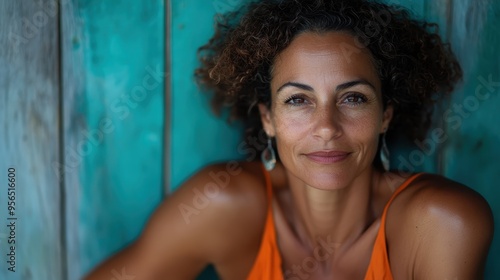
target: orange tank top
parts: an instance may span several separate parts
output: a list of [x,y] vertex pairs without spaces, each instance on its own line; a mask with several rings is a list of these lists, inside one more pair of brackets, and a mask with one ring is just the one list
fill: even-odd
[[[256,260],[246,280],[280,280],[284,279],[281,266],[282,262],[278,246],[276,242],[276,234],[274,226],[274,221],[272,213],[272,186],[270,176],[268,172],[264,169],[266,184],[268,203],[268,208],[264,231],[261,242],[260,248]],[[381,218],[380,227],[377,234],[368,268],[364,280],[393,280],[388,257],[385,234],[385,227],[386,217],[389,206],[396,196],[402,191],[418,176],[423,173],[419,173],[411,176],[395,191],[385,206]]]

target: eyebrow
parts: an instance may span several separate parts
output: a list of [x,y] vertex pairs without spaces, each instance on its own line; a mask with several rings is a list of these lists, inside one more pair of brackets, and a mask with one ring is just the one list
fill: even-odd
[[277,93],[278,93],[284,89],[284,88],[289,87],[295,87],[304,90],[309,91],[313,91],[313,88],[310,86],[305,84],[294,82],[288,82],[284,84],[279,88],[278,87]]
[[[341,84],[336,87],[336,91],[339,91],[343,90],[359,85],[366,85],[373,89],[372,90],[376,91],[376,89],[374,85],[367,81],[363,79],[360,79],[352,81]],[[305,84],[294,82],[288,82],[284,84],[279,88],[278,87],[277,93],[278,93],[287,87],[295,87],[303,90],[310,91],[314,91],[314,89],[310,86]]]

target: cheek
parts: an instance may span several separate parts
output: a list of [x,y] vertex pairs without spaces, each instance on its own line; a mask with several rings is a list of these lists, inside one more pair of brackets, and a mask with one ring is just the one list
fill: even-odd
[[367,136],[369,135],[378,134],[378,131],[381,126],[381,123],[377,117],[372,115],[363,116],[358,118],[345,119],[345,121],[343,124],[344,132],[347,134],[354,133],[358,135],[363,135]]
[[276,142],[278,150],[289,151],[293,150],[293,147],[298,145],[301,138],[304,138],[300,135],[303,135],[303,126],[295,122],[291,122],[290,120],[287,120],[283,122],[277,121],[276,124]]
[[349,123],[344,126],[344,133],[346,137],[351,144],[355,146],[354,150],[355,149],[359,151],[361,157],[363,158],[359,160],[367,160],[372,159],[376,153],[378,145],[379,138],[379,134],[382,126],[381,115],[377,114],[370,114],[361,117],[352,119]]
[[307,136],[311,128],[311,124],[304,115],[298,114],[295,112],[284,113],[276,110],[273,119],[273,125],[275,129],[275,137],[278,154],[283,164],[287,165],[291,161],[293,161],[292,157],[303,144],[303,141],[307,141]]
[[338,141],[342,144],[356,152],[359,156],[358,160],[369,162],[377,152],[380,131],[382,126],[382,114],[376,110],[372,109],[373,110],[344,112],[342,120],[339,126],[342,130],[342,136],[338,138]]
[[303,135],[307,134],[311,129],[311,119],[306,112],[302,112],[296,111],[294,112],[290,110],[286,112],[288,110],[280,110],[276,112],[273,121],[273,123],[276,130],[276,136],[278,141],[287,142],[293,142],[304,137]]
[[341,112],[342,117],[342,127],[346,128],[347,131],[356,132],[354,133],[367,135],[370,134],[378,134],[383,124],[382,116],[382,112],[376,108],[372,107],[365,110],[355,110],[347,109]]

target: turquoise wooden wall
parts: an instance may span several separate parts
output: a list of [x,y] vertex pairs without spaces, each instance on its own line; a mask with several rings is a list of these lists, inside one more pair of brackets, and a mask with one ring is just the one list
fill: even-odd
[[[63,24],[68,30],[62,33],[62,41],[69,44],[63,49],[64,69],[74,69],[73,73],[64,80],[69,88],[76,79],[80,87],[68,89],[64,93],[74,96],[73,102],[67,106],[73,114],[65,116],[64,120],[68,125],[67,130],[74,130],[73,124],[78,127],[77,136],[73,142],[85,141],[90,149],[77,168],[79,191],[66,193],[79,207],[72,218],[80,222],[74,226],[78,229],[70,235],[78,245],[73,253],[80,261],[76,265],[68,264],[72,273],[85,272],[138,236],[147,218],[163,198],[164,106],[164,83],[166,76],[164,62],[165,31],[164,26],[165,7],[163,0],[133,1],[119,1],[80,0],[72,2],[73,8],[63,15]],[[78,60],[78,70],[74,68],[73,60]],[[67,143],[65,148],[73,149],[72,143]]]
[[[16,1],[0,1],[0,279],[16,280],[33,279],[62,279],[65,260],[64,247],[61,243],[64,224],[60,216],[61,211],[60,202],[62,193],[57,176],[50,167],[50,163],[59,160],[61,142],[59,130],[60,121],[58,110],[60,100],[59,83],[58,25],[57,17],[50,16],[51,10],[37,15],[41,8],[36,5],[23,5]],[[15,168],[15,194],[8,194],[8,168]],[[15,209],[9,210],[7,202],[15,202]],[[6,255],[15,255],[15,263],[6,263],[12,258]],[[11,222],[15,222],[15,228],[7,227]],[[9,271],[11,267],[15,272]]]
[[172,103],[171,122],[172,126],[171,143],[171,173],[170,184],[174,190],[198,169],[210,162],[240,158],[245,155],[239,155],[236,148],[238,143],[242,141],[241,128],[237,123],[229,127],[222,118],[215,118],[208,104],[209,100],[206,94],[201,93],[194,81],[193,73],[198,64],[196,52],[199,47],[207,42],[213,33],[213,18],[216,11],[226,11],[243,2],[238,0],[222,1],[206,1],[178,0],[172,2],[171,40],[172,58]]
[[462,63],[465,75],[463,85],[453,97],[448,106],[452,113],[440,116],[445,119],[446,131],[449,137],[440,154],[442,158],[442,174],[472,187],[482,194],[488,201],[494,213],[496,231],[488,262],[486,275],[488,279],[500,279],[500,269],[498,265],[500,258],[500,191],[498,187],[500,180],[500,151],[499,147],[500,141],[500,56],[498,52],[500,45],[498,26],[500,26],[500,1],[458,1],[449,10],[453,19],[449,29],[449,39],[454,45],[456,52]]
[[[164,175],[165,72],[165,5],[163,0],[134,1],[62,0],[43,0],[39,1],[0,1],[0,176],[2,188],[0,195],[0,216],[2,225],[0,229],[0,279],[48,279],[79,279],[99,262],[137,237],[150,214],[164,197]],[[6,257],[8,233],[5,226],[7,219],[7,170],[11,166],[17,171],[16,213],[17,219],[16,238],[16,272],[7,271]],[[122,268],[115,268],[119,274]]]
[[[174,191],[187,177],[209,162],[246,157],[236,151],[241,138],[239,125],[228,126],[224,121],[212,116],[206,96],[197,89],[192,74],[197,65],[196,49],[212,35],[213,15],[237,7],[247,0],[196,1],[192,0],[105,1],[91,0],[0,1],[0,183],[3,187],[7,181],[7,168],[16,167],[17,228],[16,273],[9,272],[5,261],[0,261],[0,279],[78,279],[95,265],[136,238],[150,214],[165,196],[165,190]],[[395,167],[408,165],[412,168],[441,174],[471,186],[487,198],[494,211],[496,225],[500,224],[500,191],[496,186],[500,179],[500,170],[497,160],[500,156],[500,128],[497,124],[500,114],[500,58],[496,51],[500,46],[497,27],[500,23],[500,2],[491,0],[424,1],[390,0],[410,8],[417,16],[440,23],[442,36],[450,41],[464,68],[464,80],[452,98],[439,106],[433,129],[442,129],[448,137],[431,154],[413,143],[392,148],[392,162]],[[487,266],[486,279],[499,279],[500,233],[497,229]],[[6,191],[2,186],[0,193],[0,252],[5,255],[9,233],[3,225],[8,216]],[[207,272],[201,279],[213,279],[213,273]]]

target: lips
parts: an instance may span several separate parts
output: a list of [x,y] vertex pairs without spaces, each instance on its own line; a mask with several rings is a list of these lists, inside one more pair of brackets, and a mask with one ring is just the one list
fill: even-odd
[[340,151],[316,151],[318,152],[314,152],[306,154],[305,154],[309,159],[315,162],[322,164],[328,164],[340,162],[346,159],[350,154],[351,153]]

